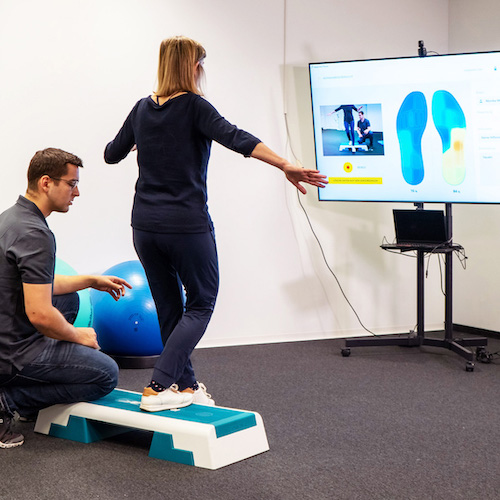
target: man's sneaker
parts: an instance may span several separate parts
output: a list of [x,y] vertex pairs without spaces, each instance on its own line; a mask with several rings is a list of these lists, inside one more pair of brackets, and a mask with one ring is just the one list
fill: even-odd
[[24,435],[10,431],[11,423],[11,419],[5,412],[0,412],[0,448],[11,448],[22,445],[24,442]]
[[204,384],[200,382],[196,382],[198,383],[198,389],[195,391],[190,388],[185,389],[182,393],[189,393],[193,394],[193,403],[202,405],[215,406],[215,402],[212,398],[212,396],[208,393],[206,388]]
[[174,409],[184,407],[190,405],[193,401],[193,394],[179,392],[177,384],[173,384],[171,387],[163,391],[159,392],[154,391],[151,387],[144,388],[143,394],[141,400],[140,409],[151,412]]

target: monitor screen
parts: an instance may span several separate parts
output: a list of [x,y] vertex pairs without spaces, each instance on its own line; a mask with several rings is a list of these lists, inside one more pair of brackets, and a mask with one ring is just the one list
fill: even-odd
[[319,190],[319,199],[329,201],[369,201],[471,203],[500,203],[500,52],[320,63],[311,63],[309,67],[317,169],[328,177],[328,186]]

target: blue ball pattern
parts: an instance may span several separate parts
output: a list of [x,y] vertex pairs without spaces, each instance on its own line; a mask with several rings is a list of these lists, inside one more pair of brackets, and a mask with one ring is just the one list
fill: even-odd
[[123,356],[150,356],[160,354],[163,350],[157,312],[142,264],[138,260],[121,263],[110,268],[102,274],[107,275],[113,275],[123,278],[133,287],[130,291],[127,287],[125,295],[116,301],[106,292],[91,290],[94,318],[93,322],[101,349],[108,354]]

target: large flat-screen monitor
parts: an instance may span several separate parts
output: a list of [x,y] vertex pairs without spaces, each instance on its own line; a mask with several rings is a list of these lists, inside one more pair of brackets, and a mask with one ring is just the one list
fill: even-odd
[[500,52],[481,53],[320,63],[309,64],[317,168],[328,177],[329,185],[319,190],[319,200],[469,203],[500,203]]

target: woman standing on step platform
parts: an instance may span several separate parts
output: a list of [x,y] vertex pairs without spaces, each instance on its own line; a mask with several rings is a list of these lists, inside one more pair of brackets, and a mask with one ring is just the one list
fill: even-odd
[[[282,170],[288,180],[302,192],[306,192],[300,181],[322,188],[326,184],[325,177],[316,170],[299,168],[277,155],[254,136],[229,123],[202,96],[200,85],[204,72],[205,49],[197,42],[183,36],[164,39],[160,46],[157,91],[138,101],[115,138],[106,147],[104,156],[107,163],[118,163],[136,148],[139,173],[132,213],[134,247],[145,270],[157,309],[164,348],[154,368],[151,383],[144,390],[140,408],[147,411],[158,411],[186,406],[192,403],[214,404],[203,385],[197,382],[190,359],[191,353],[203,335],[213,312],[219,285],[218,262],[213,226],[207,207],[207,168],[212,140],[238,153],[261,160]],[[186,305],[183,296],[183,286],[186,291]]]

